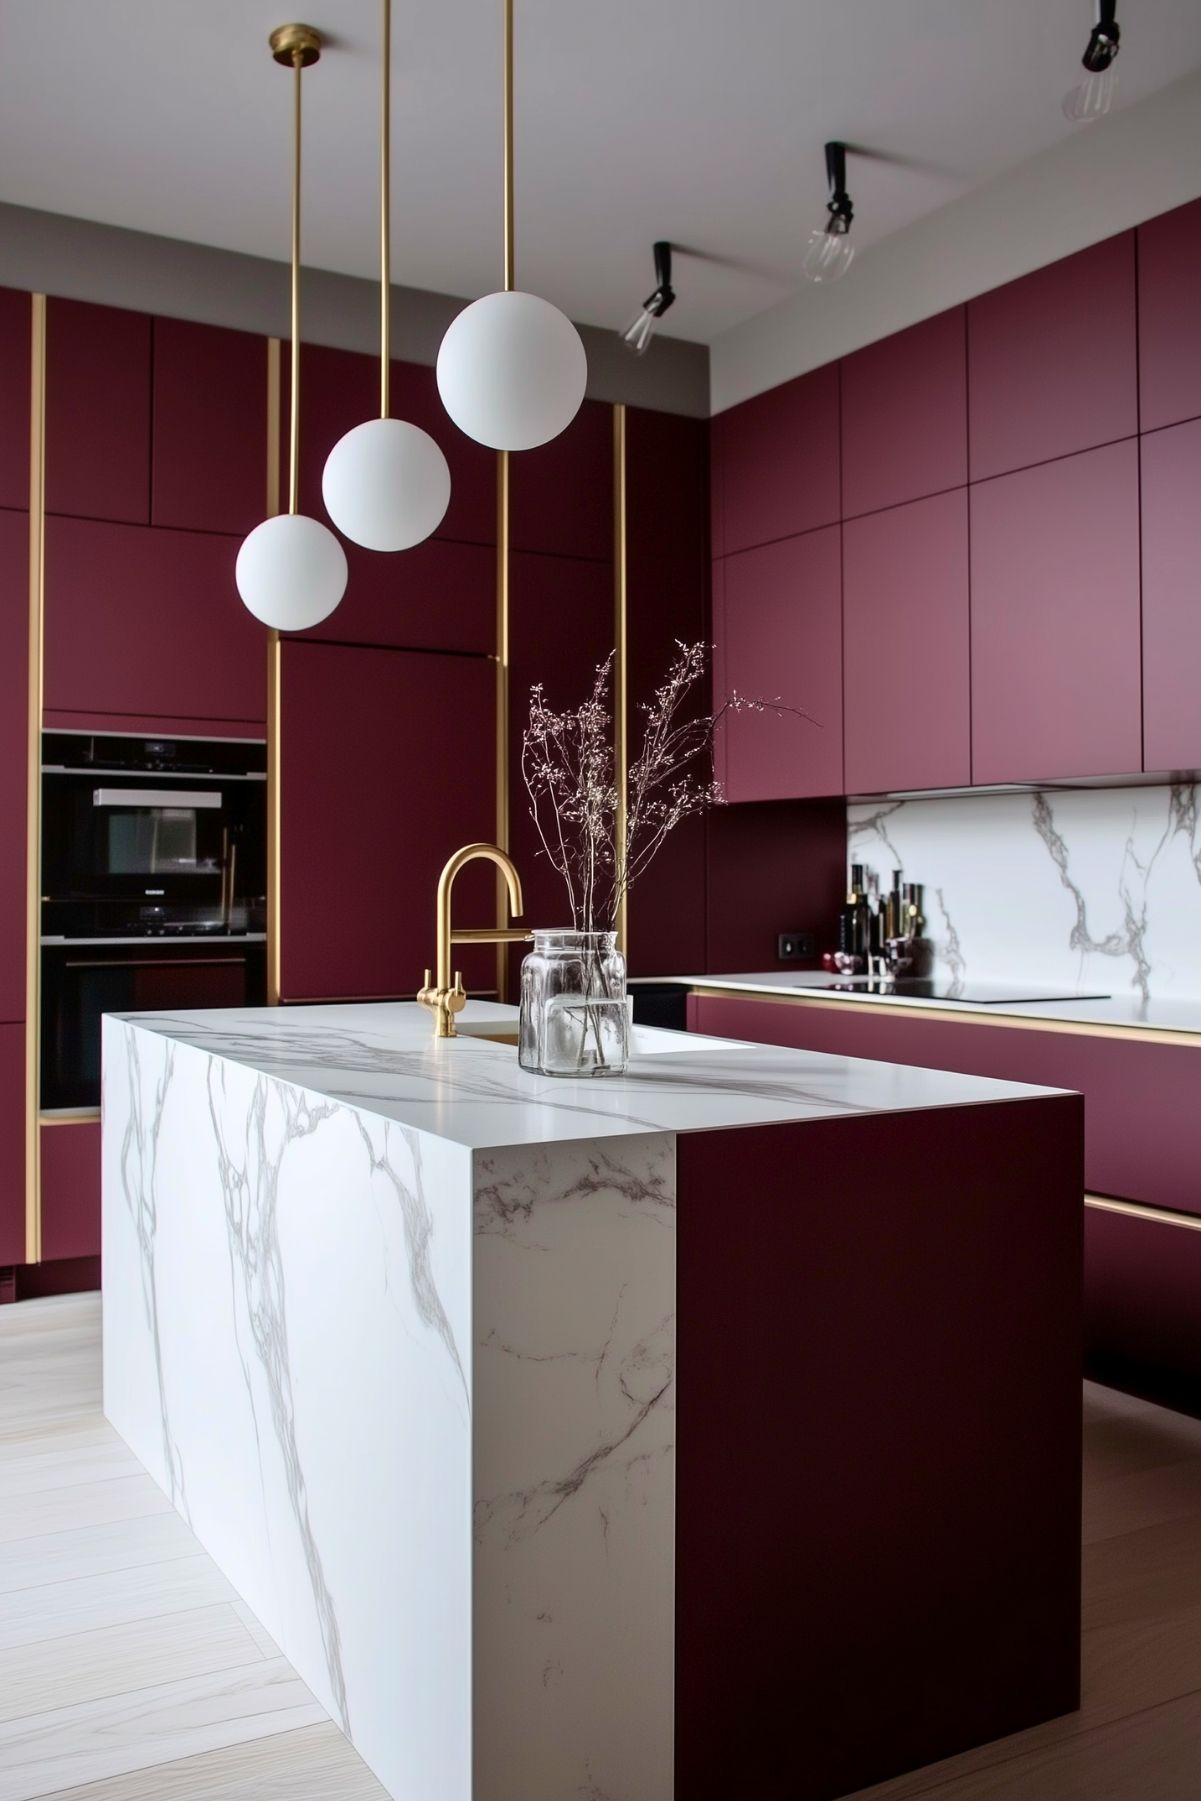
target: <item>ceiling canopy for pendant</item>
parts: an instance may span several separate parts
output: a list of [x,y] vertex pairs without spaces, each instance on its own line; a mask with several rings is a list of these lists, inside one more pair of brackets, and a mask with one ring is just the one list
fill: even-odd
[[461,430],[477,441],[497,450],[518,451],[533,448],[558,436],[572,421],[583,399],[587,380],[587,359],[577,330],[561,311],[542,298],[514,289],[513,0],[504,0],[504,154],[503,185],[504,289],[471,303],[456,317],[443,338],[437,361],[437,381],[445,409]]

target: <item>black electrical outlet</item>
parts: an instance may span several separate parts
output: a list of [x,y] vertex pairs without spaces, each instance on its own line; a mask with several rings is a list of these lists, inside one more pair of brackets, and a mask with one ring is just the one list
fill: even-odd
[[813,934],[802,932],[783,932],[778,935],[777,944],[777,956],[779,961],[813,959],[816,955],[816,942]]

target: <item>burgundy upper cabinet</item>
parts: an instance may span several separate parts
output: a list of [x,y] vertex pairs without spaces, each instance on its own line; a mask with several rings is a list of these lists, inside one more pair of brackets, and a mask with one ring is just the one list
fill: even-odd
[[146,315],[52,297],[47,306],[46,360],[46,500],[49,513],[146,525],[150,518],[151,321]]
[[830,527],[723,559],[714,573],[715,689],[719,696],[736,694],[751,700],[777,701],[806,714],[749,711],[730,715],[720,730],[719,765],[729,802],[783,799],[843,793],[842,646],[840,528]]
[[1198,699],[1197,673],[1201,660],[1201,419],[1147,435],[1141,441],[1142,479],[1144,767],[1151,772],[1201,768],[1201,706]]
[[982,784],[1130,773],[1141,768],[1140,630],[1138,444],[1130,440],[977,485],[971,489],[971,558],[973,781]]
[[1145,431],[1201,415],[1201,252],[1201,199],[1142,225],[1138,232],[1140,392],[1141,427]]
[[31,334],[32,303],[29,293],[0,288],[0,508],[24,508],[28,506],[30,449]]
[[971,780],[968,527],[968,490],[962,488],[847,522],[843,529],[846,784],[849,792],[870,793],[892,790],[967,786]]
[[267,340],[250,334],[171,319],[155,319],[153,327],[153,415],[151,520],[154,525],[244,535],[266,516],[266,458]]
[[840,514],[839,428],[839,370],[832,363],[739,404],[715,420],[713,479],[714,554],[720,556],[757,546],[838,521]]
[[967,480],[966,310],[959,306],[847,356],[842,365],[842,514],[845,519],[963,486]]
[[[25,922],[26,895],[25,866],[28,646],[28,515],[22,512],[4,511],[0,513],[0,819],[3,823],[5,854],[0,866],[0,1021],[22,1020],[25,1014]],[[9,1154],[0,1147],[0,1157]]]
[[396,555],[377,553],[344,542],[349,568],[347,591],[335,612],[301,637],[340,643],[362,643],[389,647],[492,654],[496,636],[496,553],[494,547],[434,538]]
[[974,481],[1124,438],[1138,431],[1138,418],[1134,232],[1125,233],[1046,267],[968,303],[970,475]]
[[[446,860],[461,844],[495,838],[494,669],[487,659],[420,654],[288,640],[283,646],[282,693],[281,986],[285,1000],[414,995],[435,955],[435,901],[438,876]],[[482,866],[465,872],[455,886],[455,924],[489,926],[496,920],[494,872]],[[489,947],[456,951],[468,986],[495,988],[495,956]]]
[[46,526],[45,704],[48,710],[202,720],[235,720],[257,725],[265,719],[266,633],[240,603],[234,580],[237,538],[51,517]]
[[613,484],[613,407],[585,399],[571,425],[548,444],[510,457],[510,540],[512,549],[602,560],[612,559],[614,531]]

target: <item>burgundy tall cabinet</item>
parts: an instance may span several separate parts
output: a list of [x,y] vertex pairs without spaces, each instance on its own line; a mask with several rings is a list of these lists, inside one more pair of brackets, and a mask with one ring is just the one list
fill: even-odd
[[30,304],[28,295],[0,289],[0,488],[0,816],[7,851],[0,863],[0,1264],[17,1263],[24,1255],[25,990],[26,879],[25,870],[28,627]]

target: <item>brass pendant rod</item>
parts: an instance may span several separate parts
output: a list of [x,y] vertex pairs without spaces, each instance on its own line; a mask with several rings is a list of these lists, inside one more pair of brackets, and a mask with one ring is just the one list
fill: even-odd
[[504,16],[503,179],[504,291],[511,292],[515,287],[514,213],[514,105],[513,101],[514,37],[514,0],[503,0]]
[[390,392],[390,185],[391,145],[390,135],[391,0],[382,0],[381,41],[382,45],[381,109],[380,132],[380,181],[381,203],[380,233],[381,269],[381,310],[380,331],[381,353],[380,391],[381,418],[389,416]]
[[302,49],[298,46],[292,50],[293,82],[293,136],[291,314],[290,381],[289,512],[294,515],[299,512],[300,328],[301,189],[302,101],[302,73],[304,62]]

